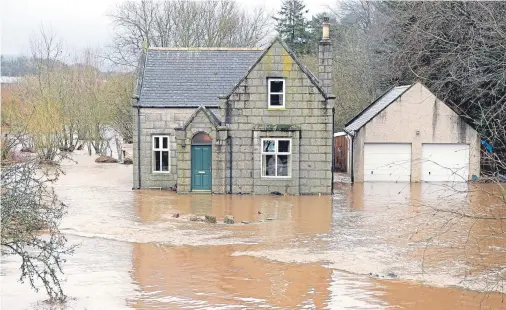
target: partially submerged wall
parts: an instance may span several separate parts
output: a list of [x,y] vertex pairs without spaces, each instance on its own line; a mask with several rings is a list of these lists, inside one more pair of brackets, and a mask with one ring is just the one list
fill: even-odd
[[354,149],[353,153],[354,182],[364,182],[364,156],[363,151],[364,143],[412,143],[412,159],[411,182],[421,182],[422,144],[427,143],[456,143],[469,144],[469,179],[473,175],[479,175],[480,169],[480,144],[479,137],[476,131],[462,120],[458,115],[421,84],[417,83],[359,130],[354,137]]

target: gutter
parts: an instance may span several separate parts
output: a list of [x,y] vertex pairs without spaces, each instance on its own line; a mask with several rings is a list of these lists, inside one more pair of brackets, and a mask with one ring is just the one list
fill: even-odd
[[353,135],[344,128],[343,127],[343,131],[347,133],[350,137],[351,141],[351,147],[350,158],[351,156],[350,163],[350,175],[351,183],[354,183],[354,140],[353,142],[354,135]]
[[[132,106],[135,108],[141,107],[144,108],[187,108],[192,109],[199,108],[201,105],[156,105],[144,105],[146,104],[139,105],[137,104]],[[219,105],[206,105],[206,108],[211,109],[218,109],[219,107]]]

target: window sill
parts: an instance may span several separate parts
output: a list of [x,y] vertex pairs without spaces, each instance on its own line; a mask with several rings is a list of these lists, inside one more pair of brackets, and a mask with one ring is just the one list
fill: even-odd
[[283,107],[278,108],[270,107],[266,109],[269,111],[280,111],[287,110],[285,109],[287,108]]
[[261,176],[261,179],[275,179],[273,180],[280,179],[292,179],[292,177],[290,176]]
[[152,171],[151,174],[156,174],[154,175],[162,174],[160,175],[167,174],[171,174],[171,172],[169,171]]

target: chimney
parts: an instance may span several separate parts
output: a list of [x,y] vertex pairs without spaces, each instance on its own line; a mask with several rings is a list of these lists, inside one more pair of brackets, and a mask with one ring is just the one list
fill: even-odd
[[318,44],[318,78],[322,87],[328,95],[332,95],[332,82],[333,62],[332,43],[330,39],[329,32],[329,18],[324,16],[322,26],[322,38]]

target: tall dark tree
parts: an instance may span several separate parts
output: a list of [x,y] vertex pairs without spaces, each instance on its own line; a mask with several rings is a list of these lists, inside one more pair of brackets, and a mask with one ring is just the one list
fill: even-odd
[[276,22],[276,29],[281,37],[297,55],[304,55],[310,53],[311,49],[310,42],[311,37],[309,29],[309,23],[304,14],[309,13],[302,0],[284,0],[281,9],[278,13],[278,16],[273,18]]
[[[384,2],[377,6],[389,19],[384,25],[384,49],[393,69],[390,79],[399,81],[399,85],[420,80],[442,99],[449,104],[462,116],[478,130],[482,138],[494,146],[494,155],[503,158],[506,154],[506,74],[506,46],[504,45],[506,29],[506,2]],[[494,160],[497,164],[491,171],[504,174],[506,169],[504,160],[500,161]]]
[[[312,16],[311,20],[308,21],[308,35],[309,41],[308,39],[309,49],[309,53],[312,55],[318,55],[318,43],[321,39],[322,33],[322,25],[324,17],[328,17],[328,14],[323,13],[319,13]],[[331,40],[335,41],[337,33],[336,28],[336,22],[331,22],[330,28],[331,28],[330,32]]]

